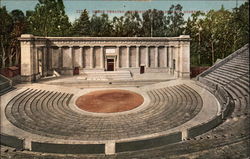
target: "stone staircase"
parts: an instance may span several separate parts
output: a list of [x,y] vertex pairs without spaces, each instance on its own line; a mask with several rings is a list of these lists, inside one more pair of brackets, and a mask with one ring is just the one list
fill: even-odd
[[130,71],[110,71],[102,72],[100,71],[94,72],[90,71],[92,72],[85,72],[86,76],[86,79],[89,80],[100,80],[104,81],[113,80],[133,80],[132,76],[131,75]]

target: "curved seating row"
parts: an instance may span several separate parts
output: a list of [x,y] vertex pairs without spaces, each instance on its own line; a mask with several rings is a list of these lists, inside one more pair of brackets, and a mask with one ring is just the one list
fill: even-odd
[[[216,137],[216,141],[221,138],[225,138],[224,141],[213,143],[211,143],[215,146],[219,146],[223,144],[228,147],[233,147],[232,144],[239,144],[239,147],[244,147],[249,139],[250,122],[249,121],[250,114],[248,113],[249,107],[250,109],[249,102],[249,45],[245,45],[245,46],[234,53],[229,57],[224,60],[223,64],[220,64],[213,66],[212,70],[209,70],[198,77],[199,82],[201,82],[217,96],[219,100],[223,104],[227,100],[231,103],[227,106],[229,106],[231,110],[230,111],[229,116],[225,116],[225,120],[222,124],[201,136],[201,137],[212,136]],[[247,158],[247,153],[241,155]],[[226,92],[222,92],[219,90],[225,90]],[[234,152],[232,148],[228,150]],[[204,142],[202,141],[199,143],[204,144]]]
[[6,107],[5,111],[7,119],[13,124],[18,127],[29,132],[45,136],[66,139],[89,140],[110,140],[134,137],[165,131],[182,124],[194,117],[200,110],[202,106],[202,98],[193,90],[185,85],[181,85],[149,91],[148,94],[150,98],[150,103],[146,108],[134,113],[122,114],[118,116],[93,116],[82,114],[70,108],[69,102],[73,95],[71,94],[32,89],[28,89],[13,98]]
[[218,126],[209,130],[202,129],[205,133],[195,137],[195,135],[189,134],[190,138],[181,142],[154,148],[134,152],[118,154],[117,158],[124,158],[128,157],[139,158],[187,158],[249,158],[250,122],[250,116],[248,112],[249,108],[249,46],[247,45],[234,53],[217,65],[202,74],[198,77],[198,81],[202,83],[204,87],[211,91],[218,99],[221,105],[222,110],[221,111],[224,122]]
[[[27,131],[38,134],[51,137],[67,139],[102,140],[111,140],[133,137],[155,133],[170,129],[182,124],[195,116],[201,108],[202,104],[201,96],[186,85],[179,85],[153,90],[147,92],[150,99],[149,107],[134,113],[112,117],[93,117],[81,114],[76,112],[69,107],[69,101],[72,97],[72,94],[28,89],[12,99],[6,108],[6,116],[13,124]],[[116,152],[118,152],[115,157],[122,158],[160,158],[172,156],[194,155],[199,158],[219,158],[226,154],[233,158],[244,158],[249,157],[247,151],[247,145],[250,138],[249,131],[249,115],[247,111],[249,108],[249,59],[248,46],[244,47],[211,69],[199,76],[198,80],[206,86],[218,99],[222,106],[221,117],[219,118],[215,118],[208,123],[201,124],[188,130],[188,134],[189,138],[180,142],[174,141],[171,145],[167,142],[180,138],[180,134],[173,134],[173,139],[169,136],[161,138],[156,138],[151,140],[139,141],[131,143],[117,143]],[[150,146],[156,143],[160,143],[162,140],[162,144],[157,144],[158,147]],[[226,119],[222,124],[221,122],[221,118]],[[98,156],[98,158],[105,158],[105,156]],[[219,123],[219,126],[213,127]],[[141,147],[142,150],[135,147]],[[65,126],[72,125],[68,128]]]

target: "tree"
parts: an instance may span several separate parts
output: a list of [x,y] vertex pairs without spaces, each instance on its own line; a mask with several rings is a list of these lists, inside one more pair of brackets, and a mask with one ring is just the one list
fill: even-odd
[[142,36],[151,37],[160,37],[165,36],[166,24],[166,17],[164,16],[164,12],[159,10],[154,9],[152,10],[148,9],[150,10],[148,10],[142,14],[143,19],[142,24]]
[[9,44],[10,34],[13,27],[13,24],[11,16],[8,13],[6,9],[6,7],[1,7],[0,10],[0,20],[1,18],[0,25],[0,36],[1,34],[0,41],[0,47],[1,47],[0,51],[1,63],[1,67],[4,68],[6,67],[6,61],[8,57],[7,55],[8,55],[7,51],[9,47]]
[[107,37],[112,36],[113,28],[111,21],[109,21],[108,15],[103,13],[101,16],[97,16],[96,14],[93,15],[90,22],[91,28],[90,27],[91,36],[98,37],[105,37],[105,36]]
[[124,18],[125,18],[124,25],[124,35],[128,37],[139,36],[140,36],[141,28],[141,20],[139,15],[138,12],[132,12],[128,11],[127,13],[126,11]]
[[233,29],[233,34],[234,34],[233,38],[234,42],[232,46],[233,50],[234,51],[240,48],[247,43],[249,43],[249,2],[246,2],[243,4],[238,8],[234,8],[233,11],[233,16],[230,22],[231,26]]
[[190,35],[191,39],[190,49],[191,61],[191,65],[201,65],[201,57],[204,52],[203,48],[204,48],[203,44],[206,39],[204,38],[203,23],[204,23],[205,13],[199,11],[194,13],[188,19],[186,23],[186,26],[183,34]]
[[178,4],[175,6],[173,5],[169,8],[167,16],[167,19],[166,24],[167,22],[167,27],[166,36],[178,36],[182,34],[183,34],[185,22],[183,17],[184,15],[184,13],[182,11],[182,6],[179,4]]
[[15,59],[15,65],[19,64],[20,56],[20,45],[18,39],[21,35],[21,34],[25,32],[25,27],[26,25],[24,13],[20,10],[14,10],[10,13],[8,13],[5,7],[1,8],[0,9],[0,15],[1,19],[0,26],[0,32],[1,36],[0,41],[0,54],[1,60],[0,65],[1,63],[1,68],[4,68],[8,66],[13,66],[13,63]]
[[220,10],[216,11],[211,10],[207,15],[207,16],[205,20],[205,26],[206,32],[209,32],[207,41],[208,43],[208,49],[210,50],[211,54],[211,64],[214,64],[217,58],[225,58],[228,54],[232,52],[231,46],[233,42],[232,40],[233,38],[232,29],[230,25],[230,22],[232,17],[232,13],[229,11],[225,10],[223,6],[222,6]]
[[24,14],[21,10],[12,10],[10,14],[12,18],[13,22],[13,29],[10,35],[11,37],[10,41],[9,42],[10,46],[9,59],[9,66],[12,66],[13,64],[13,58],[15,58],[15,60],[14,64],[17,65],[19,64],[21,51],[19,50],[21,50],[20,45],[20,41],[19,43],[18,39],[25,31],[26,33],[26,24],[27,26],[26,18]]
[[124,24],[124,18],[123,16],[119,17],[119,18],[115,16],[113,19],[112,23],[113,27],[113,32],[112,36],[119,37],[123,37],[125,36],[125,32],[124,29],[125,31]]
[[249,9],[248,3],[244,3],[246,4],[241,5],[239,10],[237,8],[232,11],[225,10],[223,6],[217,11],[211,10],[206,14],[199,12],[192,14],[191,18],[187,19],[187,24],[185,28],[185,34],[189,34],[192,40],[191,43],[191,65],[213,65],[217,59],[221,59],[224,58],[247,43],[249,39],[249,29],[248,31],[249,23],[248,18],[249,14],[248,7]]
[[31,28],[30,32],[35,35],[46,36],[66,36],[70,34],[70,29],[71,25],[69,21],[68,16],[65,14],[63,2],[62,0],[39,0],[39,2],[36,6],[34,12],[27,12],[29,13],[28,17],[28,21],[31,27]]
[[80,18],[75,21],[73,25],[72,30],[74,36],[90,36],[90,22],[89,18],[88,11],[85,9],[81,14]]

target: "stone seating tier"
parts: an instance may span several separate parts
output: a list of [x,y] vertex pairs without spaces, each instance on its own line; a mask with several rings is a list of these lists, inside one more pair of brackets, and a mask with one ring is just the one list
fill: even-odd
[[6,108],[6,115],[9,121],[16,126],[22,129],[38,135],[64,139],[85,140],[110,140],[141,136],[144,135],[151,134],[167,130],[182,124],[194,117],[200,110],[202,106],[202,101],[200,96],[192,89],[185,85],[178,86],[175,86],[153,90],[148,92],[148,95],[151,100],[147,108],[136,113],[126,114],[113,117],[112,116],[106,117],[100,117],[84,115],[71,109],[69,102],[73,95],[65,93],[55,92],[33,89],[28,89],[15,96],[8,104]]
[[[226,90],[230,97],[233,102],[234,109],[232,113],[224,123],[210,131],[200,136],[200,138],[206,138],[206,136],[214,136],[219,141],[222,135],[224,139],[220,144],[213,141],[211,144],[215,145],[224,144],[223,148],[224,147],[229,147],[228,153],[233,154],[229,157],[235,156],[232,158],[245,158],[249,157],[248,152],[241,153],[242,156],[240,157],[239,153],[233,150],[238,150],[241,148],[245,150],[248,150],[243,147],[248,147],[250,122],[249,108],[250,108],[249,103],[249,47],[250,46],[246,45],[231,55],[222,62],[223,64],[218,63],[209,70],[208,70],[199,76],[198,79],[201,82],[206,86],[210,87],[212,92],[216,92],[219,86]],[[235,148],[232,144],[237,144],[236,149],[232,149]],[[205,141],[210,144],[210,139]],[[204,144],[205,142],[201,142],[199,143]],[[208,152],[213,152],[212,150]],[[191,147],[194,145],[190,145]],[[237,154],[238,156],[234,155]]]

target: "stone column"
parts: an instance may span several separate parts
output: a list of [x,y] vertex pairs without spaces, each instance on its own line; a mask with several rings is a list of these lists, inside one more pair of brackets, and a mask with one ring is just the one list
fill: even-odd
[[80,51],[82,59],[82,67],[83,69],[85,64],[84,61],[85,57],[84,56],[84,46],[80,46]]
[[139,68],[140,57],[139,54],[140,46],[136,46],[136,67]]
[[130,46],[127,46],[127,62],[126,60],[127,68],[131,67],[130,66]]
[[42,50],[42,70],[43,74],[42,72],[43,76],[47,76],[47,49],[45,45]]
[[145,59],[146,57],[145,61],[146,65],[145,63],[147,69],[149,66],[149,48],[150,47],[146,46],[146,54]]
[[100,48],[100,68],[103,69],[104,67],[104,48],[103,50],[104,46],[100,46],[101,50]]
[[46,46],[47,50],[46,53],[47,51],[46,61],[47,59],[47,67],[46,65],[47,69],[47,75],[49,76],[53,75],[53,72],[52,67],[53,69],[52,64],[52,47],[50,46]]
[[120,46],[116,46],[116,50],[117,58],[116,67],[119,68],[120,66]]
[[164,51],[164,67],[167,68],[167,64],[168,56],[167,57],[168,51],[168,47],[166,45],[164,48],[165,53]]
[[169,73],[172,74],[173,66],[173,46],[170,46],[169,49]]
[[22,81],[30,82],[34,80],[35,80],[34,71],[34,48],[35,50],[33,43],[34,45],[33,38],[34,38],[33,35],[29,34],[24,34],[23,36],[22,34],[20,41],[21,39],[21,73]]
[[156,46],[155,49],[155,68],[156,68],[159,66],[158,61],[159,63],[158,53],[159,55],[158,51],[159,49],[158,48],[160,47]]
[[49,68],[51,72],[53,67],[52,66],[52,59],[53,61],[52,57],[53,58],[52,54],[53,52],[53,48],[49,46],[47,46],[48,48],[48,54]]
[[[181,41],[180,43],[180,47],[179,51],[180,50],[179,54],[180,58],[179,63],[179,77],[184,78],[190,78],[190,41],[188,40],[184,41]],[[190,37],[186,35],[182,35],[179,37],[189,39]]]
[[94,63],[93,58],[94,50],[94,46],[90,46],[90,60],[89,58],[90,62],[90,68],[93,68],[94,64],[93,61]]
[[179,52],[179,47],[180,49],[179,43],[175,48],[174,52],[175,60],[175,65],[174,76],[178,78],[179,76],[179,68],[180,62],[179,57],[180,59]]
[[38,47],[37,50],[37,72],[41,77],[42,73],[42,67],[41,69],[42,65],[42,47]]
[[39,50],[38,49],[40,48],[36,47],[35,50],[34,54],[35,52],[34,57],[34,74],[37,75],[39,74]]
[[169,56],[170,48],[171,47],[167,46],[167,68],[169,68]]
[[73,46],[69,46],[69,51],[71,55],[72,60],[71,58],[72,62],[72,65],[71,66],[74,70],[74,57]]
[[63,55],[62,48],[63,47],[59,46],[59,69],[61,70],[63,67]]

